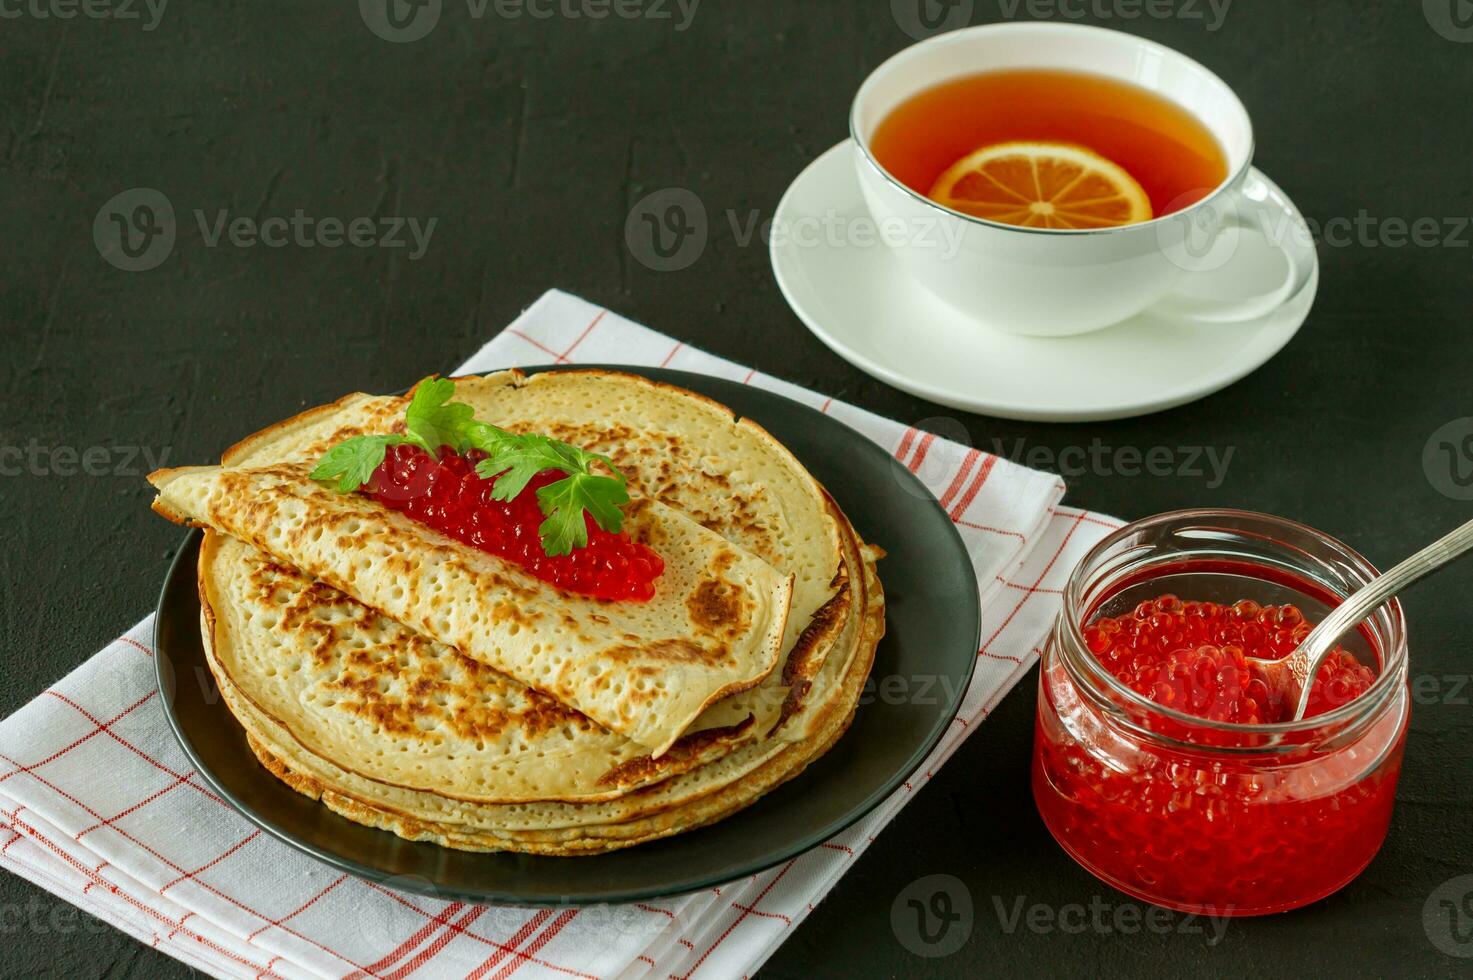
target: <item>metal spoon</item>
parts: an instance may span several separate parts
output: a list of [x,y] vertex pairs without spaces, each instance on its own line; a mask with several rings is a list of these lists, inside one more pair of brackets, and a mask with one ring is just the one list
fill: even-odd
[[1345,600],[1313,630],[1293,652],[1281,660],[1272,661],[1249,658],[1252,663],[1278,682],[1298,701],[1293,720],[1301,720],[1306,712],[1315,675],[1340,638],[1404,588],[1440,569],[1473,549],[1473,520],[1413,555],[1389,571],[1374,579]]

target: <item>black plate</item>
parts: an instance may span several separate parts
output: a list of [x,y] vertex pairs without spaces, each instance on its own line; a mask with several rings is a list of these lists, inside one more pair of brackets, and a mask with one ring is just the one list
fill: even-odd
[[925,759],[957,712],[973,671],[980,637],[976,579],[967,550],[949,518],[915,477],[877,445],[844,424],[773,393],[712,377],[665,369],[624,368],[707,395],[760,424],[788,447],[833,494],[863,537],[887,550],[880,572],[888,600],[887,635],[878,648],[870,688],[847,735],[801,775],[735,816],[707,828],[602,856],[566,858],[471,853],[413,842],[348,821],[281,783],[256,762],[241,728],[215,692],[201,646],[196,571],[200,532],[191,532],[173,563],[160,598],[156,622],[157,663],[163,705],[181,745],[210,786],[256,825],[298,849],[343,871],[402,889],[446,898],[506,904],[545,905],[629,902],[699,890],[765,870],[825,841],[857,821],[890,795]]

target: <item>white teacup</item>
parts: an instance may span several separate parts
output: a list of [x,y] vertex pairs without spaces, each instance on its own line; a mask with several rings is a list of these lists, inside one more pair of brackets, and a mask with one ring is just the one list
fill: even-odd
[[[1221,323],[1260,318],[1294,298],[1306,286],[1315,265],[1313,243],[1298,233],[1303,220],[1291,203],[1251,165],[1255,141],[1245,106],[1221,79],[1198,63],[1162,45],[1124,33],[1081,25],[1021,23],[970,28],[935,37],[904,50],[876,69],[858,91],[850,117],[860,183],[871,216],[881,227],[930,228],[939,224],[939,235],[885,236],[898,259],[916,281],[978,322],[1013,333],[1040,336],[1069,336],[1102,329],[1155,307],[1174,316]],[[1148,222],[1105,229],[1063,230],[1017,227],[967,215],[940,205],[904,185],[877,163],[869,144],[877,128],[901,103],[932,86],[966,75],[1008,69],[1057,69],[1087,72],[1129,82],[1171,100],[1193,113],[1216,137],[1226,153],[1229,178],[1193,206]],[[1191,296],[1179,290],[1185,272],[1209,272],[1225,264],[1245,230],[1264,235],[1284,253],[1287,269],[1282,284],[1268,292],[1229,300]]]

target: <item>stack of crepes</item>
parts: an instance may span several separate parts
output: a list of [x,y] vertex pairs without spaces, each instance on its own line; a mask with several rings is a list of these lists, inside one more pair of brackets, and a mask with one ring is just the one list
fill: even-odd
[[802,771],[848,729],[884,627],[884,599],[875,569],[879,550],[864,543],[822,486],[767,431],[703,396],[624,373],[571,371],[526,376],[513,371],[457,381],[456,400],[474,406],[476,418],[515,433],[542,434],[608,456],[629,481],[625,530],[660,553],[666,567],[649,602],[608,602],[564,592],[503,559],[448,537],[361,493],[340,494],[308,476],[323,453],[347,437],[400,431],[409,396],[352,395],[273,426],[230,448],[219,465],[153,473],[161,515],[208,529],[198,565],[204,644],[223,697],[262,764],[286,783],[354,821],[454,848],[557,855],[598,854],[720,821]]

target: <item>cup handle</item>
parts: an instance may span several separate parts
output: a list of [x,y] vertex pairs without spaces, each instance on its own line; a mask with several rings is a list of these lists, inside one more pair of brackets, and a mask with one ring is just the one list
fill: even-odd
[[[1237,323],[1266,316],[1299,296],[1308,285],[1317,262],[1314,243],[1298,210],[1292,202],[1256,168],[1251,167],[1243,182],[1226,196],[1227,211],[1212,247],[1217,248],[1226,234],[1257,233],[1282,252],[1289,266],[1284,282],[1274,290],[1240,299],[1219,299],[1191,296],[1178,293],[1169,295],[1152,309],[1171,316],[1211,323]],[[1208,268],[1219,268],[1227,262],[1237,247],[1233,244],[1229,257]],[[1182,220],[1192,220],[1185,213]]]

